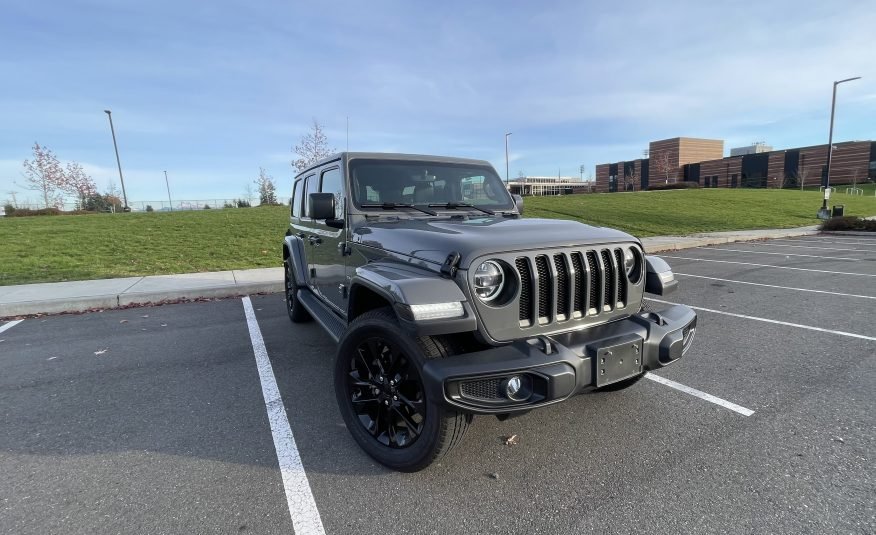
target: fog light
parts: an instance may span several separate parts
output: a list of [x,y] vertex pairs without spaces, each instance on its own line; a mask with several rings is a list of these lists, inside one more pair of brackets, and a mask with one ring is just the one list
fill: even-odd
[[523,401],[527,399],[531,396],[531,380],[526,376],[516,376],[516,375],[507,379],[502,382],[502,391],[506,396],[509,399],[517,401]]

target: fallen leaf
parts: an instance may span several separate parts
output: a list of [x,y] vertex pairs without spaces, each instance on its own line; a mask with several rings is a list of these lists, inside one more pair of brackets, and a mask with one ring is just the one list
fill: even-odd
[[108,350],[108,348],[104,348],[106,349],[99,350],[94,352],[95,355],[98,356],[103,354],[107,352]]
[[166,323],[162,323],[161,326],[162,327],[167,327],[167,324]]
[[512,446],[517,445],[519,442],[519,436],[515,434],[514,434],[504,438],[504,441],[505,445]]
[[140,317],[145,318],[149,318],[149,317],[148,313],[147,315],[143,315]]
[[47,361],[53,360],[57,358],[58,357],[55,356],[51,357],[45,360],[49,360]]
[[497,480],[499,479],[499,477],[498,473],[490,473],[489,476],[491,478]]
[[833,440],[840,443],[844,443],[844,439],[840,437],[834,437],[834,439]]
[[128,323],[128,320],[126,319],[121,319],[119,323],[121,324]]

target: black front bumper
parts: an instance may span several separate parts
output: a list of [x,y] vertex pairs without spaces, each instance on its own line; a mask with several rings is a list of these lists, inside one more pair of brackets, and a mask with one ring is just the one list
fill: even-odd
[[[624,319],[582,330],[522,340],[504,346],[427,362],[423,369],[426,394],[430,399],[459,411],[482,414],[503,414],[525,411],[562,401],[573,395],[614,383],[674,363],[687,351],[694,337],[697,317],[693,310],[683,305],[674,305],[662,310],[643,312]],[[517,400],[507,397],[505,385],[515,375],[526,385]]]

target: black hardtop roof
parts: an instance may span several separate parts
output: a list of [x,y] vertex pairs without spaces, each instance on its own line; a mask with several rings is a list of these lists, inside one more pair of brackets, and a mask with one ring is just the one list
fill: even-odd
[[309,166],[304,170],[296,174],[296,179],[312,170],[330,162],[342,160],[346,163],[354,159],[369,159],[418,162],[418,161],[429,162],[457,164],[461,164],[493,167],[490,163],[484,160],[433,155],[410,154],[398,153],[364,152],[338,152]]

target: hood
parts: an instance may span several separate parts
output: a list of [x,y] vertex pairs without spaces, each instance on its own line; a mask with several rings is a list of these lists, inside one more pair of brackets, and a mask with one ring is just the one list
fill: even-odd
[[450,252],[457,251],[461,256],[460,266],[465,269],[472,260],[485,254],[551,248],[571,247],[638,240],[627,233],[604,227],[598,227],[567,220],[507,218],[502,216],[464,219],[387,219],[365,222],[351,231],[353,242],[436,263],[443,263]]

